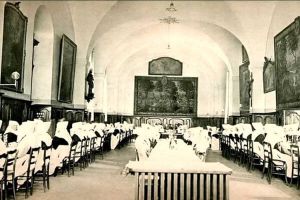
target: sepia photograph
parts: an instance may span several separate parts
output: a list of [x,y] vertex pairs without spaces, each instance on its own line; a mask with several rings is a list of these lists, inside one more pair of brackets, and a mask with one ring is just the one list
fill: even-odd
[[237,200],[300,200],[300,47],[300,1],[238,0],[88,0],[40,0],[5,1],[0,0],[0,200]]

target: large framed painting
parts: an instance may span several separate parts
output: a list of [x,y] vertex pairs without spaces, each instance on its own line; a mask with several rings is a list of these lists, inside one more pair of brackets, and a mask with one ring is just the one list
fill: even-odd
[[61,47],[60,67],[59,74],[59,78],[58,97],[58,101],[69,103],[72,103],[73,97],[74,77],[75,69],[76,57],[77,45],[69,38],[65,35],[62,36]]
[[5,3],[4,14],[3,37],[2,55],[1,72],[1,84],[11,84],[15,83],[11,76],[13,72],[18,72],[20,75],[20,79],[17,80],[17,87],[11,86],[5,86],[4,89],[16,91],[23,92],[24,76],[24,72],[25,52],[26,42],[27,22],[28,20],[19,9],[19,4]]
[[274,37],[275,58],[276,78],[276,101],[277,109],[295,108],[300,106],[300,47],[300,19],[299,17],[295,19],[296,20]]
[[245,63],[239,67],[239,76],[240,94],[240,112],[243,113],[248,113],[250,108],[250,98],[251,82],[251,78],[250,71],[248,67],[249,66],[249,62]]
[[178,60],[168,57],[160,57],[149,62],[148,73],[150,75],[166,75],[181,76],[182,74],[182,62],[181,62]]
[[161,115],[184,116],[197,116],[197,98],[198,78],[190,77],[167,77],[165,76],[161,77],[135,76],[134,115]]
[[265,57],[265,60],[263,68],[263,79],[264,93],[267,93],[275,90],[275,66],[274,62],[270,61],[272,60]]

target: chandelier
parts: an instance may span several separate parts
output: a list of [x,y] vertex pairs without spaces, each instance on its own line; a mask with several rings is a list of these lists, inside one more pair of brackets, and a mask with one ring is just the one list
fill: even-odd
[[174,16],[172,15],[178,10],[175,7],[174,3],[171,1],[170,5],[166,9],[166,10],[168,13],[168,17],[166,17],[159,19],[161,23],[163,23],[167,24],[168,30],[168,42],[167,49],[171,49],[170,40],[170,34],[171,24],[179,23],[179,20]]

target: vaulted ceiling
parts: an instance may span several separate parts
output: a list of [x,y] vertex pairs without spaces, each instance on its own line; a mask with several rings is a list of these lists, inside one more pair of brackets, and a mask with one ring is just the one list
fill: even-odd
[[[300,3],[296,1],[285,2],[275,1],[173,1],[177,10],[173,15],[180,23],[171,24],[168,32],[168,26],[159,20],[170,15],[165,9],[170,5],[170,1],[56,1],[26,1],[20,5],[27,16],[34,16],[40,5],[51,14],[52,18],[54,37],[54,49],[59,47],[60,38],[63,33],[68,35],[78,45],[76,73],[74,97],[81,96],[76,104],[83,104],[84,78],[89,57],[93,51],[96,82],[95,86],[96,100],[96,107],[103,110],[103,76],[107,76],[107,87],[112,96],[125,98],[129,109],[124,108],[123,104],[118,101],[110,101],[108,106],[116,111],[132,114],[134,82],[134,75],[147,75],[148,62],[158,57],[167,56],[180,60],[183,64],[183,76],[195,76],[199,78],[198,101],[202,100],[202,104],[210,104],[199,108],[198,113],[204,114],[211,113],[220,113],[224,111],[226,76],[228,71],[230,75],[229,90],[230,96],[230,112],[239,112],[239,92],[238,77],[239,67],[242,62],[241,46],[244,45],[248,53],[250,61],[250,67],[255,79],[253,97],[253,106],[263,110],[268,105],[274,107],[275,93],[264,94],[262,88],[262,68],[265,56],[274,60],[273,37],[295,19],[300,12]],[[59,52],[54,52],[53,59],[53,66],[58,65]],[[59,69],[54,69],[53,74],[57,73]],[[52,85],[58,81],[54,78]],[[169,43],[171,48],[167,49]]]

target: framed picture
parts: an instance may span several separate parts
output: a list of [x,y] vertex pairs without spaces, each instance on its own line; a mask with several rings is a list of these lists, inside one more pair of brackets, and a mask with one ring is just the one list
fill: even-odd
[[249,58],[246,50],[244,46],[242,44],[242,63],[244,63],[249,62]]
[[250,108],[250,100],[251,80],[251,76],[250,71],[248,67],[249,66],[249,62],[245,63],[239,67],[239,75],[240,93],[240,112],[243,113],[248,113]]
[[59,76],[58,97],[58,101],[64,102],[67,103],[72,103],[73,97],[74,77],[75,70],[76,56],[77,47],[75,43],[65,35],[62,36],[61,46],[60,65]]
[[148,74],[151,75],[166,75],[181,76],[182,74],[182,62],[181,62],[178,60],[168,57],[160,57],[149,62]]
[[299,68],[300,64],[300,47],[299,49],[300,41],[300,19],[298,16],[295,21],[288,26],[282,31],[274,37],[275,58],[276,78],[276,101],[277,109],[282,109],[295,108],[300,106],[300,72]]
[[183,116],[197,116],[197,100],[198,78],[190,77],[165,77],[167,76],[160,77],[136,76],[135,79],[134,112],[135,115],[160,115]]
[[265,60],[263,68],[263,77],[264,93],[267,93],[275,90],[275,66],[274,62],[273,62],[265,57]]
[[26,42],[27,22],[28,20],[19,9],[19,4],[5,3],[4,14],[3,37],[2,55],[1,74],[1,84],[13,84],[16,82],[11,77],[12,72],[18,72],[20,75],[20,79],[17,80],[17,87],[11,86],[7,86],[3,87],[4,89],[11,90],[19,92],[23,92],[24,76],[24,70],[25,54]]

